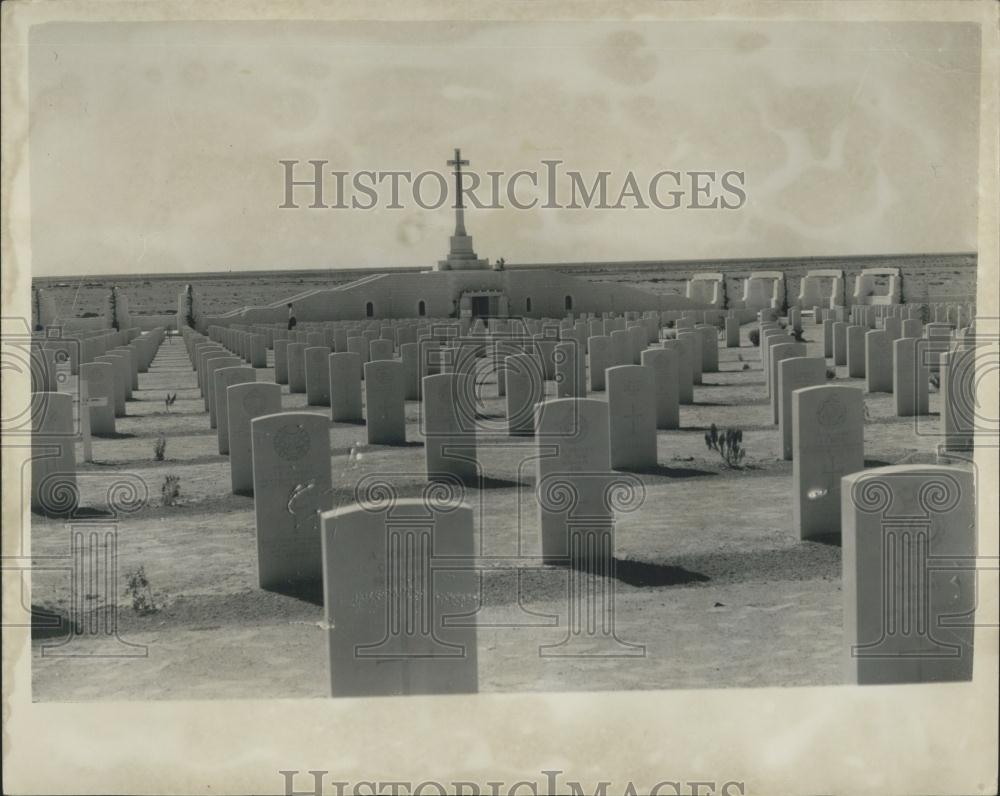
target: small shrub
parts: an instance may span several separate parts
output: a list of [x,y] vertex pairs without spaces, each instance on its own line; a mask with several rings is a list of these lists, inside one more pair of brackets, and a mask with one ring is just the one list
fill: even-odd
[[163,506],[170,507],[175,506],[180,496],[180,480],[178,476],[174,475],[167,475],[165,478],[161,488],[162,502]]
[[675,321],[673,320],[667,320],[664,325],[666,329],[673,329],[675,326]]
[[760,333],[759,329],[755,328],[750,330],[748,336],[750,341],[753,346],[759,346],[760,342]]
[[154,459],[157,461],[164,461],[167,442],[166,438],[163,436],[159,436],[154,445]]
[[750,370],[750,365],[747,363],[743,363],[742,369],[743,371],[747,371]]
[[740,468],[746,452],[742,445],[742,429],[729,429],[721,433],[714,422],[705,436],[706,447],[710,450],[714,450],[719,453],[727,467],[735,469]]
[[135,570],[125,573],[126,587],[124,594],[131,597],[132,609],[137,614],[144,615],[155,613],[158,609],[154,601],[149,582],[144,570],[144,565]]
[[826,377],[829,381],[836,378],[836,373],[835,369],[831,368],[827,368],[826,373]]
[[799,329],[799,330],[792,329],[791,335],[794,340],[799,343],[805,342],[803,330]]
[[167,393],[164,400],[166,410],[169,412],[171,407],[175,402],[177,397],[177,393],[172,393],[174,394]]

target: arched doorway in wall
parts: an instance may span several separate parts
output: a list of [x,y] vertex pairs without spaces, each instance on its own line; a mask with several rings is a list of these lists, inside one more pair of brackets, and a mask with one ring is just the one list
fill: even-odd
[[526,313],[530,313],[532,310],[532,302],[530,297],[527,297],[525,301],[525,309]]
[[573,311],[573,299],[571,295],[566,295],[564,300],[565,310],[568,311]]
[[417,310],[418,316],[422,317],[426,315],[426,304],[424,300],[420,300],[418,303]]
[[366,302],[366,317],[370,318],[374,317],[374,306],[373,302]]

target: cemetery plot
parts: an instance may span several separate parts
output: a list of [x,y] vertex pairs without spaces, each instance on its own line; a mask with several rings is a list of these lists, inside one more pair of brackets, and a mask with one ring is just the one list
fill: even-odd
[[[875,515],[845,501],[886,466],[904,462],[926,481],[944,473],[970,492],[960,454],[969,446],[961,403],[967,375],[939,331],[927,347],[909,317],[883,329],[859,352],[886,382],[868,383],[872,368],[859,369],[847,321],[815,320],[806,311],[800,341],[775,322],[703,324],[704,313],[658,329],[641,316],[472,326],[462,339],[457,322],[440,331],[424,319],[282,329],[236,329],[168,336],[151,350],[148,367],[96,349],[66,375],[34,442],[55,452],[37,473],[67,487],[83,515],[107,512],[107,477],[133,478],[147,485],[150,500],[117,522],[118,585],[95,598],[117,606],[120,638],[151,650],[98,668],[81,658],[42,655],[59,633],[38,633],[32,667],[36,699],[322,697],[334,695],[776,686],[895,681],[896,674],[846,651],[872,639],[868,531]],[[71,543],[64,511],[37,511],[33,516],[34,556],[65,556]],[[68,577],[42,571],[33,580],[32,605],[67,618],[74,600]],[[968,554],[969,538],[938,533],[969,508],[930,511],[925,523],[943,556]],[[396,503],[371,512],[358,509],[358,484],[392,476]],[[929,346],[953,403],[946,410],[938,387],[920,392]],[[439,516],[419,509],[451,489],[461,493],[462,510]],[[968,672],[946,666],[897,675],[906,679],[962,679]],[[957,437],[948,464],[938,462],[943,410]],[[421,651],[466,650],[439,670],[420,660]],[[149,587],[140,609],[125,583],[141,568]],[[124,415],[114,416],[121,372],[131,380]],[[953,632],[934,641],[953,649],[968,640]],[[411,632],[429,622],[435,633]]]

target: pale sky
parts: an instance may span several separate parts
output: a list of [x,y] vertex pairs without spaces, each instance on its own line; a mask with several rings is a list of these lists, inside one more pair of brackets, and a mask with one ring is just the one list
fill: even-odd
[[458,145],[477,171],[539,169],[542,159],[558,159],[589,177],[608,170],[613,202],[628,170],[648,178],[660,170],[744,171],[747,202],[740,210],[468,210],[466,221],[479,256],[513,263],[975,251],[980,52],[977,27],[957,24],[652,22],[524,23],[259,23],[48,24],[32,31],[29,83],[33,272],[36,276],[304,268],[430,266],[446,254],[454,218],[448,206],[425,211],[408,200],[403,210],[305,209],[307,191],[298,193],[302,209],[278,209],[284,198],[282,159],[329,161],[329,170],[441,170]]

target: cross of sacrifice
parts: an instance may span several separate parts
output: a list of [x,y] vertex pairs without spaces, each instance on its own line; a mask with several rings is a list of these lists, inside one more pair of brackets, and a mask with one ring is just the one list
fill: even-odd
[[462,178],[461,167],[470,165],[470,161],[461,159],[460,149],[456,148],[454,159],[447,161],[447,166],[453,166],[455,170],[456,198],[454,207],[456,211],[456,221],[455,236],[466,236],[466,231],[464,225],[464,209],[462,193]]

